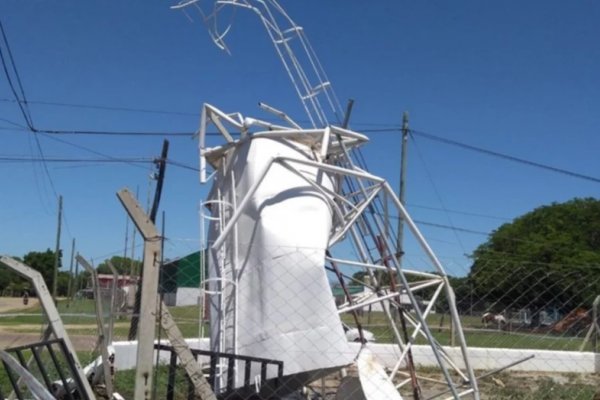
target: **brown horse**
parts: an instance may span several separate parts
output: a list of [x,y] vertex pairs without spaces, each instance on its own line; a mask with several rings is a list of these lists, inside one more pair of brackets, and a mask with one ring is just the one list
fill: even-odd
[[563,318],[552,326],[551,331],[558,333],[563,333],[579,324],[584,326],[588,326],[591,322],[591,316],[589,310],[579,307],[571,311]]

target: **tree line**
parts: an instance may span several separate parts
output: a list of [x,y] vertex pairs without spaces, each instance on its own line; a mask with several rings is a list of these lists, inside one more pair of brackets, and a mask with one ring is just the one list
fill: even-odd
[[[30,251],[22,257],[13,257],[35,270],[41,274],[48,288],[52,288],[54,283],[55,252],[49,249],[42,251]],[[66,271],[62,268],[62,253],[60,250],[59,255],[59,270],[57,276],[57,296],[63,297],[75,294],[77,290],[85,288],[89,286],[90,273],[80,267],[78,273]],[[0,264],[0,295],[5,296],[22,296],[25,292],[32,294],[32,288],[29,281],[7,267]],[[108,263],[112,263],[119,275],[129,275],[133,272],[134,276],[138,274],[141,267],[141,262],[127,257],[114,256],[99,264],[96,269],[99,274],[112,274],[111,270]],[[67,293],[71,287],[71,293]]]
[[[593,198],[576,198],[566,202],[541,206],[499,227],[490,234],[489,238],[475,249],[471,256],[472,262],[469,271],[464,277],[448,277],[456,295],[457,306],[462,313],[487,311],[498,312],[509,310],[529,309],[534,318],[544,309],[553,309],[563,314],[579,307],[590,309],[595,298],[600,295],[600,200]],[[363,281],[365,273],[361,271],[352,276],[359,281]],[[442,300],[439,311],[443,311],[447,304]],[[384,276],[382,284],[388,284],[390,279]],[[426,291],[422,294],[427,297]]]

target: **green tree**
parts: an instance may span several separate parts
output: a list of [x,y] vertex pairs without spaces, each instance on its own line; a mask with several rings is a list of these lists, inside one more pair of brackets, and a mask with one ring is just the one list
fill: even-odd
[[486,297],[491,303],[496,305],[496,310],[510,307],[514,308],[531,307],[534,311],[549,307],[554,307],[566,312],[576,307],[581,306],[589,308],[595,297],[600,294],[600,200],[589,198],[584,199],[574,199],[565,203],[542,206],[500,227],[490,236],[489,240],[478,247],[473,254],[473,264],[468,278],[479,297]]
[[57,290],[57,295],[60,296],[67,296],[68,294],[68,288],[69,280],[71,275],[69,272],[63,271],[59,271],[58,273]]
[[[23,257],[23,262],[27,265],[41,273],[42,276],[49,290],[52,290],[54,278],[54,274],[55,252],[49,249],[44,252],[31,251]],[[62,255],[59,251],[59,263],[58,267],[60,271],[62,263]]]
[[136,272],[136,276],[138,274],[141,268],[142,262],[126,257],[118,256],[114,256],[97,265],[97,272],[103,274],[112,274],[110,267],[108,266],[108,262],[112,263],[118,274],[123,275],[129,275],[132,270]]
[[23,288],[26,284],[26,280],[6,266],[0,264],[0,295],[7,295],[19,296],[22,294]]
[[[448,276],[449,283],[455,294],[456,307],[460,313],[465,314],[469,313],[472,305],[471,292],[471,285],[469,277],[458,277]],[[436,311],[445,313],[449,312],[449,305],[445,293],[442,293],[438,298],[436,305]],[[437,287],[433,286],[425,289],[419,292],[419,295],[426,299],[428,299],[432,297]],[[435,274],[435,272],[431,272],[430,273]]]

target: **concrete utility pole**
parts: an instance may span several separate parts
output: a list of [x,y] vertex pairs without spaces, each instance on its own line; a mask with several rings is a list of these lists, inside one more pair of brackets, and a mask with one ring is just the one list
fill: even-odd
[[[405,197],[406,166],[407,160],[407,146],[409,130],[408,122],[409,118],[408,112],[403,112],[402,131],[401,158],[399,193],[399,199],[403,206],[406,206]],[[403,238],[404,234],[403,230],[404,224],[403,218],[399,215],[398,219],[397,236],[397,253],[399,267],[402,265],[403,247]]]
[[[151,210],[150,211],[149,219],[154,225],[160,201],[166,168],[166,161],[168,156],[169,142],[168,140],[164,140],[160,159],[155,160],[158,170],[156,188]],[[128,340],[135,340],[138,330],[139,318],[141,303],[141,292],[139,284],[135,297],[134,308],[128,336]],[[144,268],[143,267],[139,274],[141,282],[143,280]]]
[[156,326],[157,310],[160,310],[160,322],[171,344],[194,387],[196,398],[203,400],[218,400],[204,376],[200,365],[194,357],[181,332],[173,320],[168,308],[160,300],[158,296],[159,274],[162,257],[162,238],[158,233],[155,225],[145,213],[129,191],[124,189],[116,194],[144,240],[144,260],[141,290],[141,304],[139,318],[139,331],[144,333],[138,336],[137,363],[134,396],[136,400],[148,400],[152,398],[153,378],[153,360]]
[[161,238],[152,222],[128,190],[124,189],[116,194],[135,225],[144,239],[144,261],[141,287],[138,288],[140,303],[139,315],[135,315],[136,319],[136,331],[144,333],[138,335],[137,362],[134,398],[141,400],[150,400],[152,392],[154,343],[156,330],[156,315],[158,296],[159,273],[161,254]]
[[56,302],[57,292],[57,288],[58,272],[60,260],[60,239],[61,233],[62,211],[62,195],[59,196],[58,216],[58,220],[56,240],[55,255],[54,269],[52,291],[52,297],[55,303]]

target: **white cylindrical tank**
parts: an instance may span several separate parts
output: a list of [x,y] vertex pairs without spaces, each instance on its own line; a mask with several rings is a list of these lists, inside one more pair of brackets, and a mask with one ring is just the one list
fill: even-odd
[[[276,163],[270,169],[238,220],[235,231],[229,234],[222,247],[212,252],[209,259],[211,318],[211,344],[212,350],[284,361],[284,376],[342,366],[351,363],[354,355],[347,344],[324,267],[326,250],[332,226],[332,212],[328,198],[295,173]],[[283,156],[301,160],[314,160],[313,154],[307,146],[289,140],[269,138],[254,138],[241,142],[226,155],[217,173],[211,193],[211,210],[214,219],[209,230],[209,248],[218,236],[236,208],[273,157]],[[303,177],[333,191],[334,185],[330,177],[315,167],[296,165]]]

